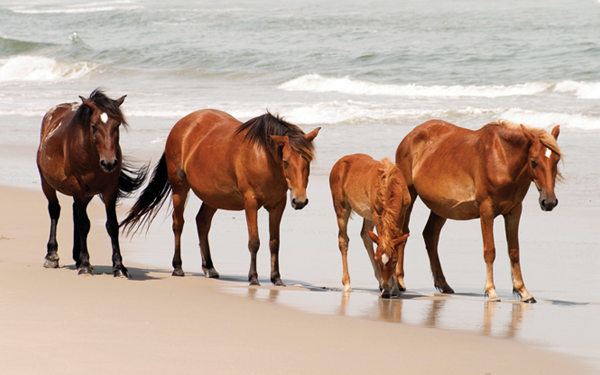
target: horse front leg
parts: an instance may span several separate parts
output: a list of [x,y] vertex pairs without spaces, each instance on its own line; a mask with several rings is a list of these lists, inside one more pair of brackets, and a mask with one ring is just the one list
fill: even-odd
[[518,237],[518,230],[522,209],[522,205],[520,204],[510,212],[504,216],[505,222],[505,229],[508,247],[508,251],[511,264],[511,270],[513,282],[513,291],[519,294],[522,302],[529,303],[535,303],[536,301],[533,296],[529,293],[525,287],[522,275],[520,263],[520,253]]
[[210,231],[212,219],[217,210],[203,203],[196,217],[196,221],[202,260],[202,268],[207,278],[219,278],[219,274],[214,267],[211,256],[208,238],[209,231]]
[[251,257],[251,261],[248,279],[251,285],[261,286],[258,280],[257,265],[257,253],[260,246],[260,242],[258,232],[257,218],[258,204],[254,199],[246,199],[245,212],[249,236],[248,246]]
[[490,302],[499,302],[500,300],[496,292],[493,277],[493,264],[495,260],[495,247],[493,231],[493,223],[494,217],[491,203],[485,202],[480,206],[480,218],[484,248],[484,260],[486,264],[486,275],[485,292],[488,296]]
[[89,218],[87,214],[87,207],[92,198],[93,197],[86,197],[82,199],[74,198],[73,210],[74,224],[74,234],[73,255],[76,265],[79,274],[89,275],[93,274],[93,268],[89,261],[89,252],[87,246],[87,237],[91,226]]
[[129,278],[129,273],[126,267],[123,265],[119,242],[119,225],[116,213],[116,197],[105,197],[105,207],[107,219],[105,225],[107,232],[111,239],[111,243],[113,252],[112,256],[113,268],[113,277],[124,277]]
[[367,233],[367,230],[374,230],[375,224],[372,220],[363,219],[363,223],[360,234],[364,245],[367,252],[373,268],[375,277],[379,283],[379,288],[381,292],[383,290],[382,285],[382,271],[378,263],[375,259],[375,255],[374,250],[373,241]]
[[447,219],[440,216],[431,211],[427,224],[423,232],[423,236],[430,263],[431,270],[433,275],[435,288],[444,293],[454,293],[454,291],[448,284],[443,273],[443,272],[439,258],[438,249],[440,233]]
[[47,245],[47,254],[45,258],[44,267],[47,268],[58,268],[59,266],[58,245],[56,235],[57,237],[57,226],[60,215],[61,208],[57,196],[56,192],[42,177],[42,189],[48,201],[48,208],[50,219],[51,218],[49,239]]
[[272,208],[268,209],[269,215],[269,224],[270,240],[269,245],[271,256],[271,281],[274,285],[281,286],[285,286],[280,277],[279,262],[280,236],[280,224],[287,200],[286,196]]

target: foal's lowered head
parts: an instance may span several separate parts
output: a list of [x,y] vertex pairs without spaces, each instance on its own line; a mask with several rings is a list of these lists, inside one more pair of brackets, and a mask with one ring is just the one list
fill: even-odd
[[90,131],[92,139],[98,153],[100,166],[103,171],[107,173],[111,173],[116,170],[119,164],[120,153],[119,140],[120,136],[119,132],[119,128],[121,124],[125,123],[123,116],[119,108],[124,102],[126,95],[116,100],[109,99],[100,91],[96,90],[92,94],[89,99],[79,96],[85,106],[87,106],[92,112],[90,118]]
[[291,137],[287,135],[283,136],[271,135],[272,140],[281,148],[281,160],[283,171],[290,193],[291,204],[294,209],[298,210],[303,208],[308,204],[308,200],[306,190],[308,183],[310,171],[310,164],[314,153],[312,147],[307,147],[306,144],[311,144],[318,134],[320,128],[317,128],[307,134],[296,135]]
[[405,234],[395,238],[388,235],[383,235],[380,237],[371,230],[366,230],[369,236],[377,246],[374,257],[381,270],[382,280],[380,280],[382,292],[381,298],[390,298],[393,286],[393,277],[396,271],[398,260],[398,248],[407,241],[409,234]]
[[535,132],[521,125],[522,131],[530,143],[527,168],[529,174],[539,192],[539,202],[540,206],[543,211],[552,211],[558,203],[554,190],[557,176],[560,181],[562,177],[558,169],[558,163],[563,156],[556,142],[560,132],[560,126],[556,125],[552,130],[550,135],[544,131]]

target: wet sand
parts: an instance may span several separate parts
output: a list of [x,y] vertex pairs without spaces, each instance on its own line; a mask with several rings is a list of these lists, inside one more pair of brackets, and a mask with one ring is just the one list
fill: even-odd
[[[393,324],[388,321],[407,314],[403,306],[413,302],[408,297],[400,303],[375,299],[382,307],[376,315],[384,311],[391,318],[360,319],[344,317],[339,314],[312,314],[299,310],[298,305],[323,305],[319,300],[324,294],[343,301],[344,294],[339,292],[318,293],[306,288],[291,285],[285,288],[272,287],[262,278],[264,287],[247,287],[244,276],[248,263],[237,273],[222,272],[223,280],[205,279],[201,273],[188,269],[187,277],[179,278],[170,276],[170,266],[151,267],[132,260],[140,258],[131,254],[142,249],[149,254],[161,251],[161,241],[170,242],[170,237],[153,242],[153,233],[161,234],[162,229],[122,242],[125,262],[132,274],[131,279],[113,278],[110,272],[109,242],[103,227],[104,216],[102,204],[96,198],[89,207],[92,229],[89,240],[94,276],[77,276],[70,254],[72,229],[69,199],[61,199],[63,209],[59,229],[60,270],[42,268],[49,223],[43,193],[27,189],[0,187],[3,214],[0,219],[0,330],[1,373],[6,374],[35,374],[103,373],[116,370],[138,373],[197,372],[228,374],[259,374],[272,373],[305,374],[358,373],[384,371],[427,374],[469,374],[594,373],[580,358],[559,354],[520,341],[451,330],[430,329],[410,324]],[[363,295],[370,299],[374,295],[367,290],[350,294],[345,308],[351,311],[351,305]],[[301,242],[288,241],[285,254],[301,253],[305,244]],[[263,302],[278,296],[297,301],[295,305]],[[229,235],[238,242],[245,234]],[[171,226],[167,219],[159,227]],[[435,305],[436,296],[427,298]]]

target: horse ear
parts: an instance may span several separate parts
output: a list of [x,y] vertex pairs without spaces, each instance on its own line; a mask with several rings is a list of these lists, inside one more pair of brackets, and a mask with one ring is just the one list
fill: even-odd
[[308,141],[311,142],[315,139],[319,132],[321,128],[320,126],[309,133],[305,136]]
[[94,111],[98,108],[97,107],[94,102],[81,96],[78,97],[82,100],[83,104],[89,107]]
[[286,134],[286,136],[282,136],[272,135],[270,137],[280,146],[285,146],[286,143],[289,143],[289,138]]
[[393,241],[393,245],[394,247],[399,245],[405,242],[409,236],[409,234],[406,234],[402,236]]
[[555,141],[558,137],[560,133],[560,125],[557,125],[552,129],[551,134],[555,139]]
[[373,241],[374,242],[378,245],[380,244],[380,242],[379,238],[374,232],[370,230],[366,230],[366,231],[368,235]]
[[521,124],[520,126],[523,133],[524,133],[525,137],[529,139],[530,141],[534,141],[535,139],[535,135],[530,131],[523,125]]
[[117,99],[116,100],[120,107],[122,105],[127,95],[123,95],[123,96]]

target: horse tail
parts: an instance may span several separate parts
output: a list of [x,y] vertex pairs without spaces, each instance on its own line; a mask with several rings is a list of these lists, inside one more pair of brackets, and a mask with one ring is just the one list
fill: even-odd
[[121,222],[120,227],[127,228],[127,233],[135,232],[144,226],[148,227],[155,217],[165,202],[171,191],[171,186],[168,179],[166,160],[164,153],[156,166],[149,184],[141,194],[136,202],[129,212],[127,217]]
[[131,196],[134,193],[142,186],[145,181],[147,177],[149,166],[147,165],[141,167],[136,169],[131,165],[123,160],[121,167],[121,172],[119,176],[118,183],[118,189],[117,200]]

